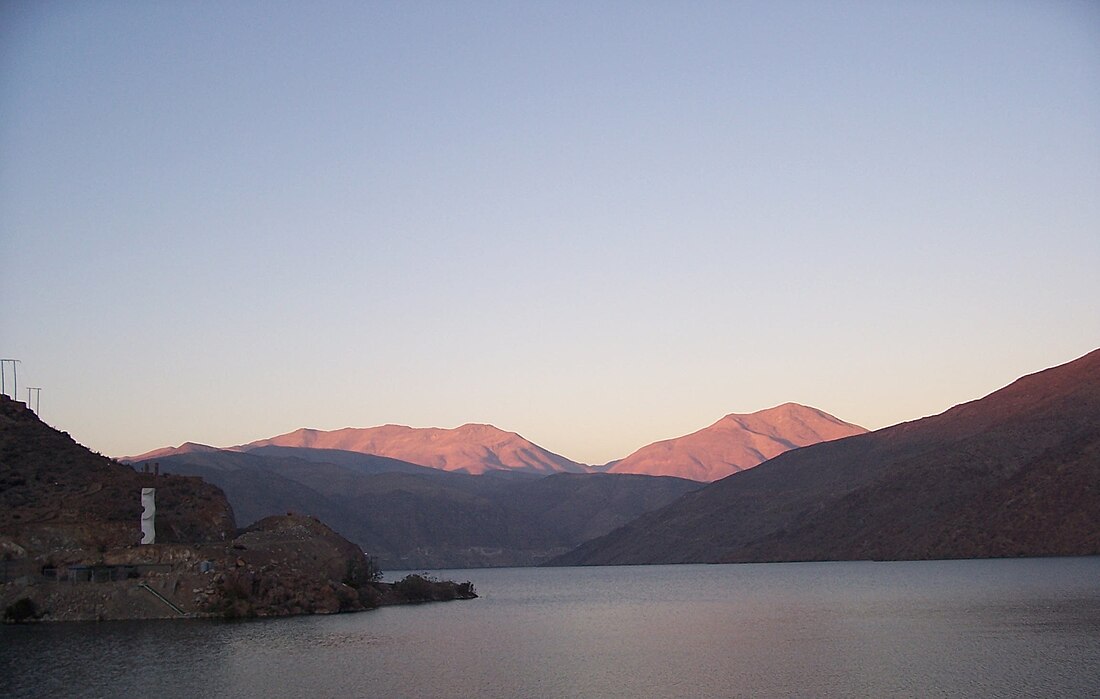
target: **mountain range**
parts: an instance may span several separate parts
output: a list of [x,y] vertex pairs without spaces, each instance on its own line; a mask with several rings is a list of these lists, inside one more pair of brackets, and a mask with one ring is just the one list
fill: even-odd
[[454,429],[421,428],[393,425],[365,428],[348,428],[332,431],[304,429],[242,446],[243,451],[270,446],[330,449],[384,456],[445,471],[481,475],[488,471],[503,470],[546,475],[559,472],[582,473],[590,471],[588,467],[543,449],[513,432],[506,432],[491,425],[467,424]]
[[[154,463],[165,472],[200,477],[224,490],[241,525],[287,511],[314,514],[372,554],[383,566],[394,568],[530,565],[544,562],[700,487],[715,475],[753,467],[771,455],[815,441],[862,430],[809,407],[787,404],[758,413],[728,416],[710,427],[677,440],[665,440],[612,465],[610,474],[550,452],[516,434],[488,425],[469,424],[452,430],[391,425],[326,431],[306,429],[225,449],[190,443],[124,459],[132,465]],[[667,474],[690,472],[695,480]]]
[[[400,468],[393,462],[379,470],[406,470],[412,464],[444,471],[477,475],[512,473],[547,475],[555,473],[609,473],[666,476],[708,482],[754,466],[787,450],[867,431],[862,428],[840,420],[820,410],[791,402],[750,414],[729,414],[711,426],[685,436],[656,442],[604,467],[582,464],[549,451],[516,434],[485,424],[467,424],[454,429],[416,428],[398,425],[331,430],[304,429],[226,449],[233,451],[254,453],[275,448],[290,448],[350,452],[389,458],[406,464]],[[121,460],[134,463],[178,455],[220,451],[214,447],[189,442],[176,447],[163,448]]]
[[1026,376],[982,399],[959,405],[941,414],[868,433],[787,452],[756,467],[708,485],[605,536],[589,541],[553,562],[563,565],[878,559],[907,559],[1100,554],[1100,349],[1070,363]]
[[[1026,376],[999,391],[933,416],[870,432],[809,407],[789,403],[753,414],[732,414],[695,433],[650,445],[604,467],[587,466],[556,455],[514,434],[481,424],[446,430],[392,426],[331,431],[305,430],[226,449],[189,444],[132,459],[137,464],[154,460],[170,472],[201,476],[225,489],[241,524],[276,511],[292,510],[318,515],[393,568],[550,564],[562,565],[865,559],[909,559],[1100,553],[1100,354],[1098,350],[1067,364]],[[688,479],[653,474],[688,474]]]

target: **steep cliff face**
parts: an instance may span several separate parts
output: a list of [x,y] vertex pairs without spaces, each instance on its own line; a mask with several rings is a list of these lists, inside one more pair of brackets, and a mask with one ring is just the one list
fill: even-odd
[[226,541],[236,535],[232,509],[221,490],[196,478],[138,473],[106,457],[94,453],[74,441],[69,435],[49,427],[22,403],[0,395],[0,546],[11,558],[61,548],[100,548],[130,545],[140,541],[141,488],[156,487],[156,540],[161,543]]

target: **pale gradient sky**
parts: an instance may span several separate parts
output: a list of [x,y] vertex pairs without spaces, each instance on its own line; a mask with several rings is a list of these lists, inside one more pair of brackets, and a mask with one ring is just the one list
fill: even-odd
[[189,440],[226,447],[304,427],[492,423],[575,460],[601,464],[653,441],[698,430],[725,415],[800,401],[872,429],[932,414],[1100,346],[1100,4],[1092,2],[501,2],[497,3],[25,2],[0,4],[0,356],[19,358],[19,386],[42,386],[42,417],[102,453],[123,456]]

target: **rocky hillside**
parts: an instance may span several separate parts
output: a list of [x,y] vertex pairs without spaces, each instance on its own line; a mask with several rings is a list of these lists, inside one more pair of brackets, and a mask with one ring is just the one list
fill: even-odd
[[477,596],[470,583],[458,584],[448,581],[430,581],[415,575],[392,585],[380,582],[378,570],[365,558],[361,549],[337,534],[313,517],[282,515],[267,518],[245,529],[232,544],[231,557],[207,575],[208,583],[192,600],[203,612],[217,616],[238,617],[357,611],[383,605],[473,598]]
[[[402,587],[379,583],[362,550],[313,518],[286,514],[265,519],[237,535],[231,510],[222,490],[195,477],[140,472],[91,452],[42,422],[22,404],[2,395],[0,407],[0,607],[8,621],[149,618],[185,616],[269,616],[360,610],[387,603],[473,596],[473,587],[415,580]],[[156,544],[140,545],[141,488],[156,487]]]
[[0,585],[0,605],[6,621],[65,621],[199,617],[237,618],[359,611],[386,605],[475,598],[474,586],[411,576],[396,583],[384,583],[360,549],[312,517],[284,515],[263,519],[226,544],[162,544],[104,549],[92,555],[79,549],[56,550],[36,561],[36,567]]
[[164,543],[226,541],[235,535],[234,516],[223,492],[195,477],[145,475],[76,444],[68,435],[50,428],[22,403],[0,395],[0,549],[10,556],[21,557],[56,548],[107,547],[132,545],[140,541],[141,488],[157,487],[157,541]]
[[562,564],[602,564],[863,559],[907,559],[1100,554],[1100,353],[1099,349],[1075,361],[1025,377],[984,398],[955,407],[939,415],[869,433],[787,452],[757,467],[720,480],[556,560]]
[[611,466],[609,472],[672,476],[699,481],[710,482],[753,467],[784,452],[797,448],[867,432],[864,428],[847,423],[819,410],[793,403],[787,403],[773,408],[749,414],[730,414],[708,427],[686,436],[657,442],[642,448]]

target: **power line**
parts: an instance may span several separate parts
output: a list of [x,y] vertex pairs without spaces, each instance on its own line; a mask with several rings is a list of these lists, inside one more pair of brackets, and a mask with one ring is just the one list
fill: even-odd
[[4,382],[5,375],[4,368],[6,364],[10,363],[12,367],[13,381],[13,391],[10,397],[17,400],[18,387],[17,384],[17,364],[21,362],[21,360],[15,359],[0,359],[0,394],[6,393]]
[[27,406],[30,407],[31,403],[31,392],[35,391],[35,402],[34,413],[40,417],[40,397],[41,387],[27,387],[27,391],[28,395],[27,400]]

